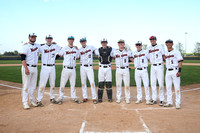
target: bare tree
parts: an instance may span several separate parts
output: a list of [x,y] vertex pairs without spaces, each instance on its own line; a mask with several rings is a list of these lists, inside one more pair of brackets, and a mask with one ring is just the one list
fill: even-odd
[[200,42],[196,42],[194,50],[194,55],[199,56],[200,56]]
[[183,56],[185,52],[184,48],[182,43],[178,42],[179,43],[175,45],[175,48],[180,51],[181,55]]
[[131,47],[127,44],[125,44],[125,48],[129,51],[132,52],[132,51]]

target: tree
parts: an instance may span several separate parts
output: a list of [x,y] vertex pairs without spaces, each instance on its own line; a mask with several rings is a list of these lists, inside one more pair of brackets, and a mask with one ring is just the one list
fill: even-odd
[[145,50],[147,50],[148,45],[147,44],[143,44],[143,45],[142,49]]
[[127,44],[125,44],[125,48],[129,51],[132,52],[132,51],[131,47]]
[[194,50],[194,55],[199,56],[200,56],[200,42],[196,42]]
[[19,54],[17,50],[13,51],[15,52],[9,51],[10,52],[5,51],[3,55],[9,56],[18,55]]
[[180,51],[181,55],[183,56],[185,52],[184,48],[182,43],[178,42],[179,43],[175,45],[175,48]]

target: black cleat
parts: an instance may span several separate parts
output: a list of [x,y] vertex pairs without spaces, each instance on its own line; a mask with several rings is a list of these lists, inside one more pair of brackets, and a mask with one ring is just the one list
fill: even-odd
[[80,104],[80,101],[76,99],[74,99],[74,102],[78,104]]
[[162,106],[164,105],[164,102],[162,101],[160,101],[159,105]]
[[113,100],[112,99],[108,99],[108,102],[113,102]]
[[88,101],[88,99],[86,98],[82,100],[82,103],[84,103]]
[[102,103],[102,99],[98,99],[98,103]]
[[152,100],[150,104],[153,105],[153,104],[157,104],[157,101]]
[[44,106],[41,101],[39,102],[37,102],[37,107],[43,107]]
[[50,100],[51,103],[55,103],[57,101],[54,99],[55,98],[51,99]]

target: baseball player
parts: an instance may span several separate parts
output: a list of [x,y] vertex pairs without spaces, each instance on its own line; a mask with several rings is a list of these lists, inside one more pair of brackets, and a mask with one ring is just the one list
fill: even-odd
[[176,109],[180,109],[181,100],[180,83],[181,70],[182,64],[183,59],[180,52],[178,50],[174,50],[172,46],[173,46],[173,40],[170,39],[165,42],[167,47],[167,51],[165,52],[166,64],[166,72],[165,79],[166,83],[167,97],[167,103],[163,105],[165,106],[163,107],[168,107],[173,106],[172,95],[172,82],[174,85],[176,98],[175,102],[176,106]]
[[37,98],[37,102],[38,106],[42,107],[43,105],[41,101],[43,97],[43,94],[45,90],[46,84],[49,78],[50,88],[50,102],[53,103],[55,102],[55,81],[56,77],[55,68],[55,61],[57,53],[60,51],[61,47],[55,44],[52,44],[53,37],[51,36],[53,35],[47,35],[46,38],[46,44],[41,44],[41,48],[40,46],[39,51],[42,55],[42,59],[41,57],[42,62],[42,66],[40,74],[39,89],[38,87]]
[[90,46],[86,45],[87,41],[85,37],[84,37],[80,39],[80,42],[82,46],[79,50],[80,56],[80,61],[81,65],[80,70],[81,79],[82,87],[83,101],[81,102],[86,102],[88,101],[87,90],[87,76],[88,78],[90,83],[92,96],[93,102],[95,104],[97,104],[97,99],[96,101],[97,97],[96,90],[94,79],[93,62],[93,54],[95,51],[97,49],[92,46]]
[[151,45],[148,49],[149,56],[151,64],[151,71],[150,75],[151,79],[152,97],[151,105],[152,104],[156,104],[157,102],[157,89],[156,84],[157,86],[157,81],[158,79],[159,87],[159,98],[160,100],[159,105],[162,106],[163,106],[165,97],[164,90],[164,68],[163,61],[164,53],[164,49],[162,45],[159,45],[156,43],[157,39],[155,36],[151,36],[149,39],[151,43]]
[[101,46],[97,51],[97,53],[99,57],[99,63],[98,80],[99,84],[98,93],[98,102],[101,103],[102,101],[103,94],[104,88],[104,83],[106,84],[108,100],[110,102],[112,102],[112,80],[111,63],[113,54],[113,50],[112,47],[106,45],[108,44],[107,39],[103,38],[101,41],[102,48]]
[[121,93],[122,79],[124,82],[125,100],[128,105],[130,102],[130,79],[129,64],[129,60],[131,57],[131,53],[126,49],[125,48],[125,41],[121,39],[118,42],[119,49],[116,49],[114,52],[113,56],[115,57],[116,69],[116,85],[117,89],[116,94],[116,102],[119,103],[121,102]]
[[28,42],[25,46],[24,44],[23,46],[20,53],[22,62],[22,70],[21,68],[22,74],[22,80],[23,84],[22,95],[22,99],[23,107],[24,109],[28,109],[30,108],[28,104],[28,95],[29,97],[30,106],[37,107],[37,105],[35,102],[34,92],[35,92],[37,80],[37,72],[38,54],[39,56],[38,51],[40,47],[40,45],[35,43],[37,35],[35,33],[31,33],[30,35],[29,33],[29,44]]
[[63,47],[58,54],[60,55],[58,56],[62,56],[64,57],[63,64],[63,69],[61,75],[60,85],[59,92],[59,96],[57,100],[56,99],[56,104],[62,104],[62,102],[64,95],[64,89],[66,84],[69,78],[70,84],[71,94],[71,98],[73,98],[74,102],[79,104],[80,103],[77,98],[76,93],[75,85],[76,79],[76,60],[79,56],[79,53],[77,49],[73,46],[74,38],[73,36],[69,36],[68,39],[68,46]]
[[135,74],[135,78],[137,89],[137,101],[134,103],[138,104],[142,102],[142,92],[141,81],[143,81],[143,83],[145,90],[145,94],[146,104],[151,104],[150,100],[149,83],[148,70],[147,72],[148,62],[148,51],[142,50],[142,42],[138,41],[135,45],[136,45],[137,51],[133,52],[132,55],[134,59]]

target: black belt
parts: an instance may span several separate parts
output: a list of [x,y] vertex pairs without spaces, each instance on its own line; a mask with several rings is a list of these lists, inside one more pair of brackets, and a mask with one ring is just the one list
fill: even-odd
[[77,68],[75,67],[70,67],[64,66],[64,68],[71,69]]
[[42,64],[45,66],[54,66],[56,64]]
[[148,68],[146,67],[142,68],[135,68],[138,70],[142,70]]
[[88,67],[93,65],[89,64],[91,65],[86,65],[82,64],[80,65],[83,66]]
[[105,66],[100,65],[100,67],[106,68],[111,67],[109,66],[111,65]]
[[177,70],[177,68],[173,69],[172,67],[171,69],[167,69],[168,71]]
[[37,67],[37,65],[33,65],[27,64],[27,66],[33,67]]
[[128,66],[124,67],[116,67],[122,69],[128,68]]
[[153,64],[153,66],[157,66],[162,64],[160,63],[158,64]]

